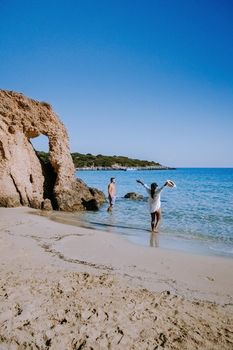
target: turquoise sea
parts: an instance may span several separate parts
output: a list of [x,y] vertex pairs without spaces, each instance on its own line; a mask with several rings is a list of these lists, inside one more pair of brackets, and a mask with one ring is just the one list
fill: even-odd
[[[133,171],[80,171],[75,174],[90,186],[100,189],[107,195],[107,187],[110,177],[116,177],[117,193],[116,203],[112,213],[107,212],[108,203],[104,204],[98,212],[87,212],[71,214],[72,220],[76,220],[84,226],[116,233],[123,235],[128,239],[139,245],[147,246],[152,245],[170,249],[174,249],[203,254],[223,255],[233,258],[233,168],[180,168],[175,170]],[[161,196],[162,208],[162,220],[159,234],[151,238],[150,229],[150,216],[148,211],[146,190],[135,180],[140,179],[149,185],[154,181],[161,185],[168,179],[172,179],[176,184],[177,188],[165,188]],[[135,201],[123,198],[127,192],[136,192],[144,196],[143,200]]]

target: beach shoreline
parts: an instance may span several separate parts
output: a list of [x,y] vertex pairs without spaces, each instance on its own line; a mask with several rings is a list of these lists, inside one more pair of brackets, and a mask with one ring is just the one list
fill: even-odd
[[[173,232],[171,233],[165,232],[163,228],[158,234],[153,234],[149,228],[137,228],[132,226],[122,225],[112,225],[111,222],[107,223],[100,222],[97,220],[94,221],[86,219],[86,217],[78,217],[77,213],[59,212],[54,211],[48,215],[42,212],[41,215],[46,215],[51,220],[56,222],[75,226],[93,230],[108,232],[125,237],[129,241],[134,244],[144,247],[150,246],[167,250],[174,250],[180,252],[202,256],[211,256],[222,257],[232,259],[233,257],[231,248],[225,244],[223,251],[222,249],[221,251],[219,241],[217,244],[218,249],[214,249],[217,242],[213,242],[195,237],[187,237],[181,236],[179,232]],[[221,247],[223,247],[223,243],[221,243]]]
[[[90,223],[91,228],[95,226],[99,229],[107,229],[108,225],[112,231],[118,231],[123,234],[127,234],[129,239],[145,246],[149,244],[146,229],[150,230],[150,215],[148,210],[147,195],[142,186],[136,184],[136,179],[142,179],[147,185],[155,182],[161,185],[168,179],[172,179],[177,185],[176,189],[165,188],[161,196],[162,219],[158,244],[163,248],[169,248],[197,253],[212,255],[221,255],[233,257],[233,243],[232,230],[233,220],[230,208],[233,204],[232,189],[232,170],[212,169],[177,169],[176,171],[160,172],[147,171],[141,172],[119,172],[114,175],[117,185],[117,197],[115,209],[110,217],[107,212],[107,208],[104,204],[97,213],[84,212],[73,216],[75,221],[80,218]],[[95,173],[86,171],[75,174],[90,186],[98,188],[104,192],[110,176],[104,172]],[[123,197],[130,192],[134,192],[143,196],[143,200],[131,200]]]
[[233,298],[232,294],[233,286],[232,276],[233,258],[201,256],[158,248],[136,246],[120,235],[55,222],[41,215],[30,215],[41,212],[28,208],[0,208],[0,238],[1,284],[0,349],[17,349],[18,344],[24,349],[34,348],[65,349],[77,349],[79,345],[84,349],[129,349],[152,349],[156,348],[183,349],[231,349],[233,342]]

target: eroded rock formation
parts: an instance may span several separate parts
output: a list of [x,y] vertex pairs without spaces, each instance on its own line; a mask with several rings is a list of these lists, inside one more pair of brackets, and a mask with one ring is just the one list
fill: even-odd
[[[0,206],[12,207],[24,205],[36,208],[41,208],[45,199],[50,199],[54,209],[69,211],[88,209],[98,209],[98,206],[105,201],[104,194],[98,190],[90,188],[80,180],[76,180],[74,175],[75,171],[69,148],[68,137],[65,127],[52,110],[51,106],[44,102],[40,102],[30,99],[19,93],[10,91],[0,90]],[[44,135],[48,137],[49,147],[49,164],[44,164],[38,157],[30,141],[30,139],[40,136]]]
[[131,192],[127,193],[124,197],[125,198],[135,200],[139,200],[143,199],[143,196],[137,193],[133,192]]

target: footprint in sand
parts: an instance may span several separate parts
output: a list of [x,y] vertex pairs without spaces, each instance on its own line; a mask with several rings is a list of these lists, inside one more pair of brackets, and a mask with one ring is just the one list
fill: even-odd
[[210,281],[214,281],[214,278],[209,276],[205,277]]

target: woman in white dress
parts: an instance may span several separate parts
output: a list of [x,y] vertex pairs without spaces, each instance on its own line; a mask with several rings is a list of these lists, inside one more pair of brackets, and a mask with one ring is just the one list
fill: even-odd
[[135,180],[139,183],[144,186],[146,190],[149,195],[148,202],[151,218],[151,231],[154,232],[158,232],[159,225],[161,220],[161,205],[160,194],[163,189],[170,184],[167,180],[165,183],[162,187],[158,187],[157,183],[152,183],[150,187],[149,186],[145,184],[140,180]]

